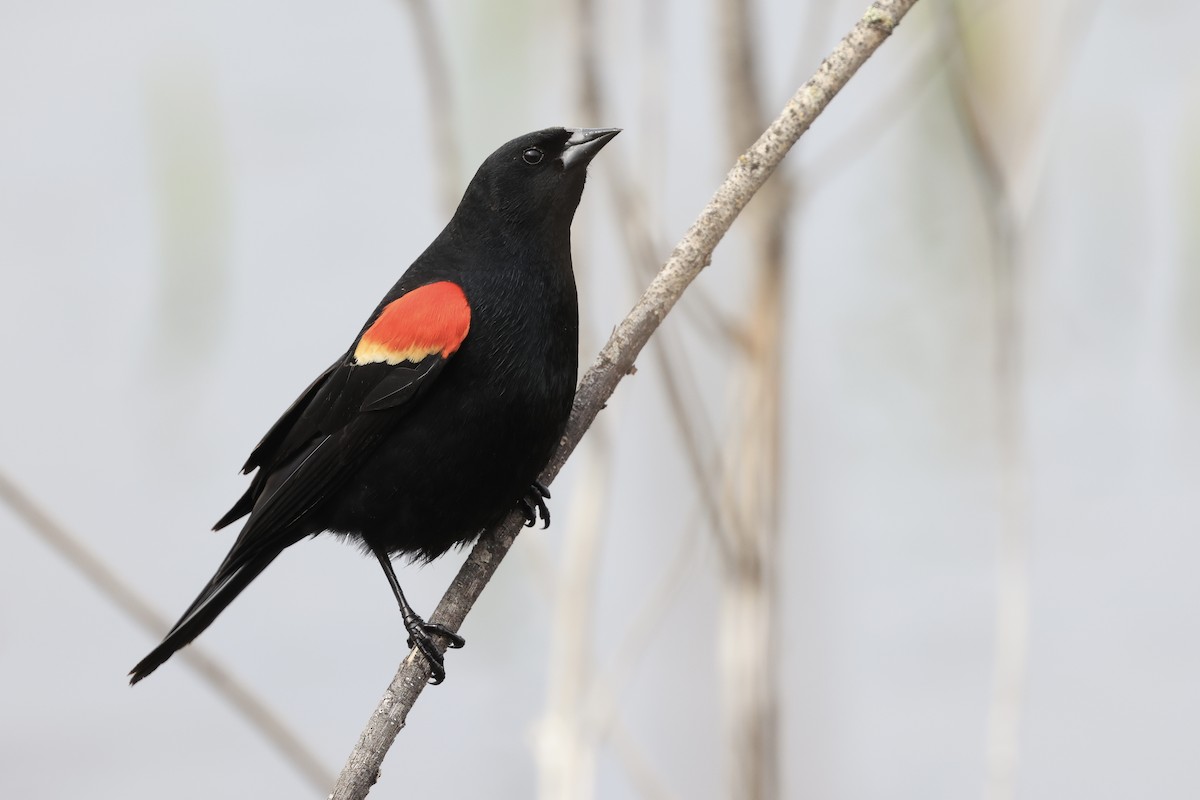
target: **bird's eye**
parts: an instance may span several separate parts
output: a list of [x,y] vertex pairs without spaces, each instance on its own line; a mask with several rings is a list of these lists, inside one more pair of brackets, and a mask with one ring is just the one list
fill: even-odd
[[529,148],[522,153],[522,157],[525,163],[532,165],[535,165],[541,162],[544,156],[543,152],[539,149],[535,148]]

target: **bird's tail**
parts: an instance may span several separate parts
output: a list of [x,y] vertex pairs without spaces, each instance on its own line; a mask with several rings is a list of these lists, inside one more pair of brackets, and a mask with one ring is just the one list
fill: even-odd
[[135,666],[129,673],[131,686],[146,677],[171,657],[174,653],[188,644],[211,625],[216,618],[246,587],[258,575],[275,559],[279,552],[267,552],[235,566],[230,564],[228,559],[159,645]]

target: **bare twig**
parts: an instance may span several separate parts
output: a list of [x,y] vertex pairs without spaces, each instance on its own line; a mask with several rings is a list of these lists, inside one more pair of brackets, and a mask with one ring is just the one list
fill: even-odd
[[[55,520],[6,475],[0,472],[0,502],[7,506],[36,534],[85,577],[99,592],[156,639],[162,638],[171,627],[171,620],[162,616],[143,598],[137,594],[80,541]],[[180,651],[178,656],[195,671],[254,728],[319,792],[325,791],[331,778],[318,759],[288,728],[276,714],[197,644]]]
[[[797,91],[774,122],[739,159],[636,305],[620,324],[581,381],[564,438],[540,479],[547,484],[554,478],[624,376],[630,372],[639,353],[687,287],[711,260],[713,251],[746,204],[763,185],[796,142],[839,91],[891,33],[917,0],[877,0],[822,64],[815,75]],[[377,779],[382,761],[431,675],[428,661],[415,650],[404,660],[357,743],[331,795],[336,800],[364,798]],[[519,531],[524,518],[515,510],[505,521],[482,534],[430,620],[457,631]]]

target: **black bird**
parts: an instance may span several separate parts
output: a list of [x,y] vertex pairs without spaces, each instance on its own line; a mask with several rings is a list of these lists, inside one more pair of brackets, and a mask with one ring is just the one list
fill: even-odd
[[390,561],[395,554],[430,560],[468,541],[518,506],[531,526],[539,515],[548,526],[547,490],[535,481],[564,432],[577,381],[578,312],[570,246],[570,225],[582,194],[588,163],[620,130],[548,128],[516,138],[496,150],[478,169],[448,225],[384,297],[347,350],[305,390],[252,451],[243,472],[257,471],[243,497],[215,524],[217,530],[249,514],[232,548],[207,585],[158,646],[131,670],[131,684],[141,680],[206,629],[240,592],[286,548],[308,536],[328,531],[356,540],[379,560],[398,603],[410,641],[430,660],[433,684],[445,679],[443,659],[430,638],[436,631],[454,648],[464,643],[456,634],[425,622],[406,601]]

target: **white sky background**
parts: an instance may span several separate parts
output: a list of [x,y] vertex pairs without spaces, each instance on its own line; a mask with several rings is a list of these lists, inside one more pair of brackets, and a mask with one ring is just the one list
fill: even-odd
[[[432,139],[409,18],[401,3],[63,2],[0,5],[0,417],[0,467],[172,619],[206,582],[233,538],[206,532],[245,487],[236,468],[279,412],[348,343],[376,301],[444,223],[433,170],[454,154]],[[962,798],[981,795],[992,656],[997,522],[986,229],[964,146],[946,105],[944,81],[919,67],[934,39],[926,0],[823,116],[787,167],[812,189],[796,207],[790,260],[783,650],[786,797]],[[1200,14],[1191,2],[1104,2],[1064,42],[1071,55],[1039,141],[1044,149],[1024,238],[1025,414],[1031,484],[1033,625],[1018,788],[1020,798],[1200,797],[1200,666],[1197,510],[1200,270],[1200,56],[1190,38]],[[309,787],[177,659],[132,690],[123,675],[154,644],[3,508],[0,515],[0,797],[305,797]],[[592,641],[602,666],[686,537],[695,551],[680,589],[621,702],[624,733],[676,798],[723,797],[716,673],[715,552],[694,520],[695,497],[648,357],[606,412],[619,434]],[[554,488],[555,528],[523,537],[463,629],[469,646],[448,656],[448,682],[425,693],[385,765],[379,796],[532,797],[538,781],[530,745],[544,701],[552,578],[579,473],[570,465]],[[314,539],[283,555],[199,641],[259,692],[336,771],[404,652],[400,619],[377,564],[332,539]],[[607,160],[620,157],[662,205],[655,222],[662,242],[675,242],[728,168],[709,7],[676,1],[665,12],[666,136],[656,139],[638,92],[650,78],[637,3],[606,4],[601,53],[612,124],[627,129],[596,161],[577,223],[576,250],[593,346],[630,307],[633,287],[603,184]],[[506,138],[547,125],[578,123],[565,9],[545,0],[518,4],[450,3],[439,18],[453,62],[463,177]],[[803,7],[765,0],[759,6],[766,107],[776,110],[863,10],[863,2],[838,2],[822,35],[802,31]],[[729,356],[690,333],[708,419],[723,422]],[[732,310],[743,290],[737,239],[724,243],[699,285]],[[400,575],[418,610],[432,610],[460,556]],[[630,797],[629,775],[607,749],[598,764],[597,798]]]

